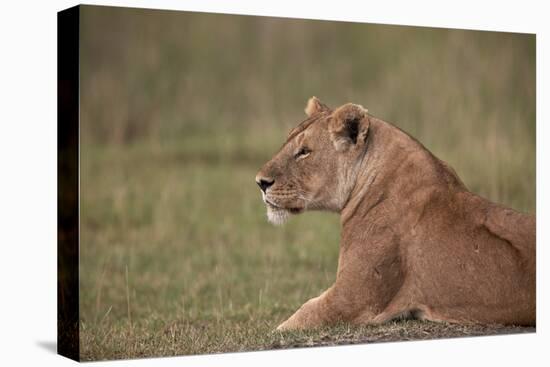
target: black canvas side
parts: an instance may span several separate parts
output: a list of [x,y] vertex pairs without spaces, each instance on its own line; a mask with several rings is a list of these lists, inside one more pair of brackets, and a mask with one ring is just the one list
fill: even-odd
[[79,172],[79,25],[80,7],[78,6],[58,12],[58,33],[57,37],[58,49],[58,89],[57,93],[58,123],[58,283],[57,297],[58,305],[58,313],[57,350],[59,354],[74,360],[80,360],[79,349]]

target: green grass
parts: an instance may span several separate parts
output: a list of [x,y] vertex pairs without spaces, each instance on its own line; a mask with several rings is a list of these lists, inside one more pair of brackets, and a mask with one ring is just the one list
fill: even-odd
[[[264,206],[254,182],[255,172],[276,144],[250,143],[245,150],[226,135],[226,145],[201,145],[201,139],[194,137],[180,145],[151,149],[137,144],[131,147],[106,147],[82,152],[81,317],[81,355],[86,360],[251,350],[340,343],[404,339],[402,330],[397,334],[386,331],[387,338],[376,338],[381,329],[354,328],[350,340],[348,326],[302,333],[279,334],[271,331],[308,299],[317,295],[334,281],[338,254],[339,224],[337,214],[311,213],[294,217],[285,227],[275,227],[267,223]],[[475,335],[482,332],[457,332],[447,325],[447,334],[428,328],[425,337]],[[412,324],[411,335],[421,335],[427,324]],[[515,184],[511,183],[503,186],[513,191]],[[491,334],[491,329],[480,329]],[[505,190],[503,195],[513,195]]]
[[282,144],[289,128],[302,120],[305,101],[314,94],[333,107],[351,101],[365,105],[371,113],[406,130],[453,167],[472,191],[522,211],[535,212],[535,36],[343,23],[237,17],[85,7],[82,14],[80,319],[81,355],[84,360],[222,352],[302,346],[475,335],[519,331],[524,329],[405,322],[376,327],[354,327],[345,325],[298,333],[273,333],[273,329],[307,300],[330,286],[335,278],[339,241],[339,216],[326,213],[308,213],[295,217],[284,227],[274,227],[266,222],[265,208],[253,179],[257,171]]

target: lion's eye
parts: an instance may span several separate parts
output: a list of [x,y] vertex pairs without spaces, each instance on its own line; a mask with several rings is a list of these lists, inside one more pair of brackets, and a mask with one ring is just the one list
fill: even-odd
[[306,147],[302,147],[295,155],[296,160],[298,158],[307,156],[311,151],[310,149]]

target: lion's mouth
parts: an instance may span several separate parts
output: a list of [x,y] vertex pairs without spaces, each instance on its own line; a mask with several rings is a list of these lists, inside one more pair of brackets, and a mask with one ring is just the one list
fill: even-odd
[[305,207],[287,207],[277,203],[273,201],[273,198],[268,198],[266,194],[262,190],[262,198],[267,208],[267,213],[268,221],[275,225],[281,225],[285,223],[291,214],[298,214],[304,211]]
[[269,206],[273,209],[280,210],[284,210],[289,212],[293,214],[297,214],[301,213],[304,209],[303,207],[283,207],[279,205],[278,205],[271,201],[264,195],[263,196],[263,200],[265,204]]

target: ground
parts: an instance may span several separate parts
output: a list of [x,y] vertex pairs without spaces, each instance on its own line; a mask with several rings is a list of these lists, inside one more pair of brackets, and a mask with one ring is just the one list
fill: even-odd
[[356,327],[348,325],[338,325],[333,327],[299,332],[275,332],[264,326],[251,325],[245,322],[237,328],[229,323],[203,323],[191,324],[184,321],[176,321],[153,333],[139,329],[133,330],[129,329],[115,336],[116,343],[107,345],[97,345],[82,355],[83,359],[94,359],[129,358],[159,356],[171,356],[187,354],[234,352],[327,346],[403,341],[510,334],[527,333],[535,332],[535,328],[492,325],[488,326],[474,325],[469,326],[421,321],[398,321],[383,325]]

